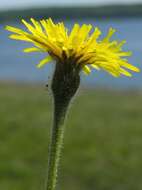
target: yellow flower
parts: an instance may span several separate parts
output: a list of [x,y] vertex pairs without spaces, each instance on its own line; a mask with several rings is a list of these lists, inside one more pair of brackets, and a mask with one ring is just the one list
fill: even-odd
[[56,24],[50,19],[45,20],[37,21],[32,18],[31,19],[32,24],[27,23],[24,19],[22,22],[26,27],[28,31],[27,32],[15,27],[10,26],[6,26],[6,30],[15,33],[10,35],[11,40],[12,39],[26,41],[32,43],[33,47],[28,48],[24,49],[24,52],[46,52],[49,54],[36,66],[39,68],[55,59],[56,63],[61,62],[64,64],[65,59],[71,62],[75,66],[79,66],[87,74],[91,73],[91,68],[94,68],[98,70],[102,69],[106,71],[116,77],[119,77],[122,73],[122,75],[131,76],[131,74],[126,69],[133,70],[131,71],[139,72],[138,68],[128,63],[127,59],[123,57],[131,56],[131,52],[126,52],[122,51],[122,46],[126,41],[117,42],[119,41],[111,41],[110,39],[116,29],[110,28],[106,37],[99,41],[99,36],[102,34],[98,27],[95,27],[93,32],[91,34],[92,25],[88,25],[84,24],[81,26],[75,23],[70,33],[62,22]]

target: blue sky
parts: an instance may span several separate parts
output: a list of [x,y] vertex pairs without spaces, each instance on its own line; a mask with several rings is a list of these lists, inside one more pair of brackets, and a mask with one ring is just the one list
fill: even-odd
[[47,0],[0,0],[0,9],[9,9],[27,7],[36,6],[34,7],[48,5],[50,6],[55,5],[86,5],[91,4],[98,5],[107,4],[114,3],[112,4],[124,3],[128,3],[128,4],[132,3],[141,2],[142,4],[142,0],[118,0],[120,1],[112,0],[67,0],[69,1],[65,0]]

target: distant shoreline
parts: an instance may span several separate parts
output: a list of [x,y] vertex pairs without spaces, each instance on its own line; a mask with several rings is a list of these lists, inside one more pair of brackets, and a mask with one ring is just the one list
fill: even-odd
[[86,18],[91,18],[98,17],[96,18],[113,17],[115,18],[120,17],[141,17],[142,15],[142,4],[133,4],[131,5],[115,5],[95,6],[86,6],[78,7],[80,6],[70,7],[66,7],[68,6],[62,7],[49,7],[33,8],[17,10],[18,9],[14,10],[1,11],[0,14],[0,22],[5,22],[14,20],[18,20],[24,18],[28,18],[33,17],[37,19],[48,18],[48,17],[57,18],[69,19],[78,18],[80,19],[85,17]]

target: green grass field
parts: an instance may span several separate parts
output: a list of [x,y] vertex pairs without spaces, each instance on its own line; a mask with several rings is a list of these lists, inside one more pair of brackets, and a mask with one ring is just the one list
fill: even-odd
[[[95,90],[81,89],[71,107],[70,113],[66,122],[65,143],[63,148],[63,152],[61,164],[59,171],[60,175],[57,190],[142,190],[142,91],[129,91],[121,92],[121,91],[94,89]],[[50,94],[43,86],[25,85],[16,85],[0,84],[0,190],[45,190],[45,177],[47,169],[48,144],[52,119],[52,102]]]

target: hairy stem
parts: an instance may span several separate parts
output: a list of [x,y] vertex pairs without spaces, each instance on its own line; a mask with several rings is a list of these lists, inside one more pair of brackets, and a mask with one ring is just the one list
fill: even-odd
[[50,147],[49,148],[49,153],[48,170],[48,175],[47,186],[47,190],[54,190],[56,186],[57,176],[58,167],[60,158],[63,141],[64,133],[64,122],[68,105],[63,105],[59,102],[54,101],[54,118],[52,131]]
[[51,87],[53,95],[54,101],[54,118],[52,132],[51,141],[49,149],[48,169],[47,190],[55,190],[57,178],[58,168],[61,151],[62,146],[63,142],[64,132],[64,122],[68,107],[72,98],[75,94],[79,86],[80,82],[79,70],[73,66],[74,65],[67,61],[64,61],[64,63],[57,63],[56,66],[52,81],[52,83]]

